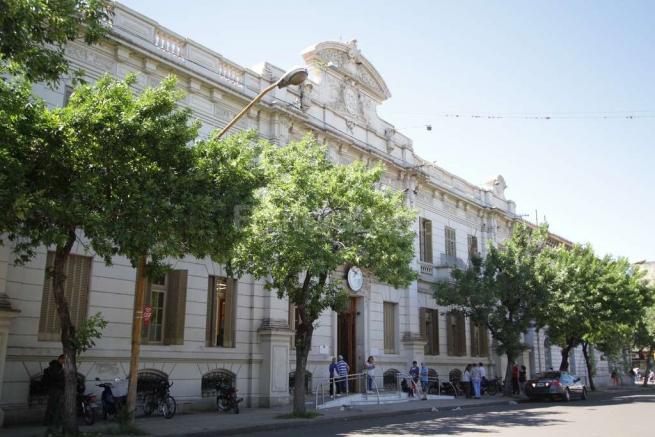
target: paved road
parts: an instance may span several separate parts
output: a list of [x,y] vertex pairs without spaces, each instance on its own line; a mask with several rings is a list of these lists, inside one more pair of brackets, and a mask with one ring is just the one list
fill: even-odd
[[277,431],[270,431],[249,435],[258,436],[300,436],[309,437],[332,436],[364,437],[398,435],[412,436],[435,435],[457,435],[458,437],[492,435],[524,437],[527,435],[537,437],[573,436],[582,437],[615,437],[645,435],[653,435],[653,412],[655,412],[655,393],[649,392],[643,394],[608,397],[568,403],[532,403],[442,412],[414,414],[401,417],[395,417],[332,423]]

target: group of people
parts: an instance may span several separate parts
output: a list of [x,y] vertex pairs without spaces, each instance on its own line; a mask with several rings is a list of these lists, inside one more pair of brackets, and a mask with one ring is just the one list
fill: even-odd
[[519,365],[513,362],[512,369],[512,393],[518,395],[525,392],[525,384],[527,380],[527,369],[525,365],[517,366]]
[[329,381],[329,389],[330,397],[333,398],[337,395],[347,392],[347,378],[350,368],[349,364],[344,359],[343,355],[338,355],[338,357],[333,357],[329,369],[330,380]]
[[481,386],[487,380],[486,371],[483,362],[475,363],[467,365],[464,371],[460,382],[465,395],[468,398],[480,399],[481,395]]

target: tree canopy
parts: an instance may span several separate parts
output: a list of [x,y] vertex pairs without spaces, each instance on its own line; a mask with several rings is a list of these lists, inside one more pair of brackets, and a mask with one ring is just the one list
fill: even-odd
[[[259,192],[260,201],[247,227],[246,236],[236,247],[234,265],[239,273],[249,272],[255,277],[265,279],[267,289],[276,290],[279,297],[287,297],[297,309],[299,316],[296,338],[296,380],[304,381],[305,367],[315,322],[325,309],[341,309],[347,295],[342,279],[335,273],[343,266],[354,265],[364,269],[370,278],[375,277],[396,287],[404,287],[416,276],[411,267],[415,234],[411,229],[416,214],[404,206],[402,193],[375,189],[383,170],[380,166],[369,168],[359,160],[348,165],[336,165],[328,159],[326,147],[318,144],[312,136],[306,136],[303,140],[280,147],[269,146],[263,151],[260,164],[267,179],[267,187]],[[294,410],[301,413],[305,411],[304,390],[294,390]]]
[[520,222],[515,224],[512,235],[498,247],[489,246],[487,256],[483,259],[474,256],[468,269],[452,269],[450,281],[436,283],[434,297],[440,305],[446,305],[463,312],[474,320],[485,324],[496,343],[496,353],[507,355],[508,361],[506,372],[506,391],[510,391],[511,373],[511,364],[525,348],[520,336],[534,323],[538,323],[549,297],[548,284],[549,277],[548,264],[544,254],[548,233],[547,227],[543,226],[533,229]]
[[108,24],[111,14],[111,2],[107,0],[0,0],[0,63],[12,73],[21,73],[30,81],[46,81],[52,83],[58,81],[61,76],[69,71],[69,63],[65,56],[65,44],[81,37],[88,45],[97,42],[108,30]]

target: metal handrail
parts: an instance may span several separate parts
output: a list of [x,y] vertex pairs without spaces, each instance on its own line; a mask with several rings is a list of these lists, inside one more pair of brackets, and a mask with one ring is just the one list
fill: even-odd
[[[345,376],[338,376],[334,378],[322,378],[323,380],[316,386],[315,397],[315,409],[317,409],[319,404],[319,394],[321,399],[321,404],[325,404],[325,386],[327,382],[328,386],[334,383],[333,392],[336,396],[336,385],[339,384],[345,383],[346,393],[346,399],[350,394],[350,382],[360,380],[364,389],[362,395],[368,400],[368,390],[367,372],[361,372],[359,373],[349,374]],[[373,383],[377,397],[377,403],[380,404],[380,395],[376,380],[373,377]]]

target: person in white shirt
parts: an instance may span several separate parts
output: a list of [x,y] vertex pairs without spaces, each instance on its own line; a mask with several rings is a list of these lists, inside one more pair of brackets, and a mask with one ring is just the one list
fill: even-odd
[[474,363],[471,367],[470,376],[472,386],[475,399],[480,399],[481,376],[478,365]]
[[481,361],[478,365],[478,367],[481,377],[481,393],[485,386],[486,388],[487,381],[486,374],[486,370],[483,363]]
[[470,398],[471,396],[471,387],[470,383],[471,379],[471,372],[470,374],[471,364],[467,365],[460,381],[465,394],[466,398]]

